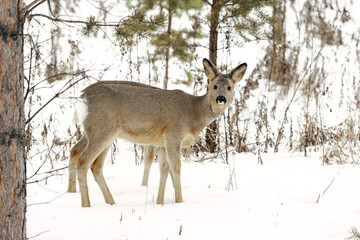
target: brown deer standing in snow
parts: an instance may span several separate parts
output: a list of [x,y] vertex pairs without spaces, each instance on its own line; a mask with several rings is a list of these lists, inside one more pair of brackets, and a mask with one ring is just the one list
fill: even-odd
[[[239,65],[228,74],[222,74],[208,59],[203,59],[204,70],[209,80],[209,86],[206,94],[202,96],[194,96],[179,90],[165,90],[137,83],[118,81],[105,81],[96,83],[84,89],[82,97],[86,106],[86,111],[83,117],[84,136],[72,149],[70,155],[68,192],[76,192],[76,173],[77,173],[83,207],[90,207],[87,183],[87,172],[90,167],[107,203],[111,205],[115,203],[103,177],[102,169],[105,157],[113,141],[118,138],[124,139],[137,144],[148,145],[150,150],[158,149],[160,172],[160,181],[157,199],[157,204],[163,204],[165,186],[169,171],[171,171],[175,193],[175,201],[178,203],[183,201],[181,189],[180,173],[181,165],[181,149],[193,145],[200,132],[204,128],[220,115],[233,102],[235,85],[244,75],[247,67],[246,63]],[[143,184],[147,185],[148,172],[145,167],[145,174]]]

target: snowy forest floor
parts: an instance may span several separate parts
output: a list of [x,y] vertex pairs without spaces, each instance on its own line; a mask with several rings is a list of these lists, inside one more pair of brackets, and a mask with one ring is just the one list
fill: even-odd
[[[168,179],[164,205],[155,205],[159,176],[158,164],[154,163],[150,173],[149,188],[140,186],[143,172],[143,164],[135,165],[133,151],[125,150],[122,157],[112,165],[108,160],[104,167],[104,175],[116,203],[112,206],[105,203],[99,188],[89,171],[88,179],[91,208],[81,208],[80,193],[67,193],[67,168],[63,173],[52,177],[45,181],[29,184],[27,190],[27,237],[33,239],[88,239],[216,239],[293,239],[314,239],[319,240],[346,239],[351,236],[350,231],[352,227],[360,228],[360,165],[323,165],[317,153],[310,153],[310,157],[304,157],[302,153],[276,153],[262,154],[264,165],[259,165],[256,154],[241,154],[231,155],[229,165],[214,160],[201,163],[182,161],[182,184],[184,203],[178,204],[174,203],[172,186],[170,176]],[[37,168],[34,163],[28,163],[28,173]],[[66,167],[68,162],[57,162],[58,167]]]

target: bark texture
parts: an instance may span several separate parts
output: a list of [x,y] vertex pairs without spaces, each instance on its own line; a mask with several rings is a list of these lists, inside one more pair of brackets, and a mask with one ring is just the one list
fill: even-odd
[[25,120],[24,116],[23,71],[23,21],[21,13],[21,8],[22,2],[19,0],[0,0],[0,104],[0,239],[25,239],[26,185],[26,166],[25,161],[26,155],[24,145],[24,138]]
[[[216,67],[217,63],[217,51],[218,39],[218,35],[219,15],[221,8],[220,0],[213,0],[211,7],[210,20],[210,26],[209,49],[209,59]],[[206,146],[210,153],[212,153],[216,152],[217,148],[217,142],[218,128],[218,124],[216,120],[215,120],[207,127],[205,136]]]
[[168,72],[169,67],[170,53],[171,43],[171,39],[172,21],[172,13],[169,6],[168,19],[168,27],[167,32],[168,42],[169,40],[167,47],[166,45],[165,56],[165,76],[163,86],[164,89],[167,89],[168,84],[168,80],[169,70]]

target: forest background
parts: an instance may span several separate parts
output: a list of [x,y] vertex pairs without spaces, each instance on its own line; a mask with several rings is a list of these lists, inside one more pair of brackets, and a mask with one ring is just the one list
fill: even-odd
[[[264,164],[262,155],[269,152],[300,152],[306,156],[313,152],[319,153],[322,164],[359,164],[360,133],[359,114],[360,103],[359,48],[360,20],[356,10],[360,7],[358,1],[322,0],[292,0],[256,1],[236,0],[158,1],[154,0],[116,1],[37,0],[24,2],[23,11],[25,18],[23,30],[24,54],[25,151],[27,156],[27,184],[45,183],[51,178],[63,175],[67,167],[70,149],[81,136],[81,126],[72,125],[72,114],[81,89],[97,81],[108,80],[123,80],[140,82],[166,89],[178,88],[192,94],[204,94],[207,84],[201,65],[202,58],[207,57],[225,73],[243,61],[248,63],[248,72],[237,88],[235,101],[229,109],[202,133],[197,144],[183,155],[187,161],[204,162],[218,160],[228,164],[232,153],[255,153],[259,164]],[[120,159],[122,154],[121,141],[116,141],[112,147],[108,163],[113,164]],[[141,163],[141,146],[131,145],[136,165]]]

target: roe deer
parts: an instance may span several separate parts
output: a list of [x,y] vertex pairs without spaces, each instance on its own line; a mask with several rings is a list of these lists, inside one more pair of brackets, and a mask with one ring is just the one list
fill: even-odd
[[[68,192],[76,192],[76,174],[77,172],[81,196],[82,207],[90,207],[87,183],[87,172],[90,167],[107,203],[111,205],[115,203],[103,177],[102,169],[105,157],[113,141],[118,138],[124,139],[136,143],[148,146],[149,150],[157,148],[159,157],[160,177],[157,200],[157,204],[163,204],[166,181],[170,170],[175,191],[175,202],[179,203],[183,201],[181,189],[180,173],[181,167],[181,148],[188,147],[194,143],[201,130],[209,124],[222,113],[233,102],[235,85],[244,75],[247,67],[246,63],[239,65],[228,74],[222,74],[208,59],[203,59],[204,71],[209,80],[209,84],[206,94],[202,96],[194,96],[179,90],[165,90],[137,83],[118,81],[106,81],[93,84],[83,90],[82,97],[86,106],[86,112],[82,119],[84,135],[72,149],[70,155]],[[147,185],[148,172],[143,179]],[[150,156],[153,159],[153,153],[149,152]]]
[[[160,164],[161,163],[164,161],[163,157],[165,157],[162,153],[163,150],[161,149],[155,149],[157,148],[151,145],[146,145],[145,147],[144,145],[143,153],[144,169],[142,181],[142,186],[148,186],[149,175],[150,169],[155,157],[155,153],[157,152],[158,158],[159,163],[160,171],[162,171],[162,167],[166,167]],[[173,187],[175,187],[174,184],[174,180],[172,174],[170,170],[171,180],[172,178]]]

